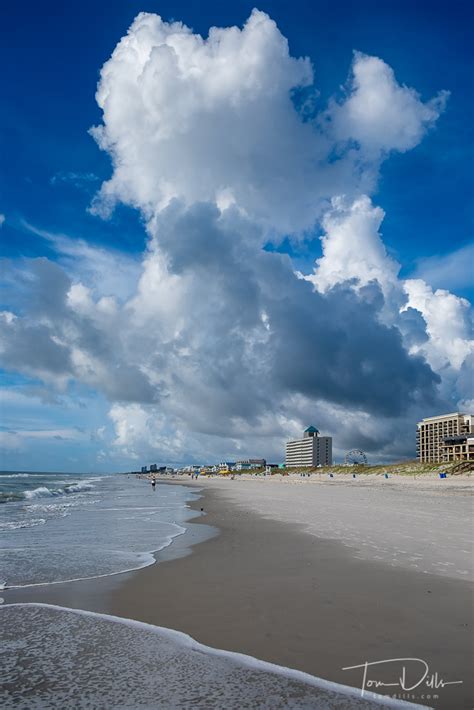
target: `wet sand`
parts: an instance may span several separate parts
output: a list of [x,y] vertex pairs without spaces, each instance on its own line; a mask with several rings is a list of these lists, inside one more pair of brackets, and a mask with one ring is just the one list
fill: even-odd
[[[463,680],[461,684],[433,690],[424,686],[400,697],[438,708],[473,708],[473,695],[470,683],[473,655],[472,630],[472,588],[469,582],[410,570],[356,557],[351,550],[339,542],[311,536],[298,525],[263,518],[241,506],[232,505],[218,491],[203,490],[203,498],[193,505],[206,511],[200,522],[220,529],[217,536],[193,548],[193,554],[169,561],[169,550],[157,555],[161,563],[130,574],[107,579],[9,593],[6,601],[43,601],[113,614],[183,631],[204,644],[217,648],[237,651],[347,685],[360,686],[362,674],[360,669],[348,671],[341,668],[371,661],[396,658],[421,658],[429,664],[431,673],[446,681]],[[396,681],[401,666],[393,664],[373,671],[372,678],[386,682]]]
[[[212,491],[206,491],[201,503],[195,505],[206,508],[205,522],[220,528],[219,536],[195,548],[192,556],[147,568],[114,592],[109,601],[111,613],[141,620],[184,631],[207,645],[241,652],[341,683],[358,686],[361,676],[361,670],[343,671],[344,667],[375,660],[411,657],[421,658],[444,680],[463,680],[463,685],[453,685],[437,691],[439,701],[424,700],[416,690],[416,698],[407,699],[441,708],[472,708],[472,690],[469,686],[473,656],[472,633],[472,588],[468,582],[428,575],[354,558],[348,549],[337,542],[316,538],[301,531],[295,526],[261,518],[240,508],[231,507]],[[394,680],[383,674],[373,672],[377,679]]]

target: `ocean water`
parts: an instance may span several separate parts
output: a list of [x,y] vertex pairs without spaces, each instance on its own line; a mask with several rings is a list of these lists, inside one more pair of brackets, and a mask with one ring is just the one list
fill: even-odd
[[198,514],[188,508],[188,503],[196,498],[196,494],[185,488],[174,486],[158,486],[154,492],[148,482],[125,475],[90,475],[12,472],[0,472],[0,588],[19,587],[98,577],[137,569],[155,563],[154,553],[169,545],[173,539],[186,531],[186,522]]
[[199,643],[182,633],[121,618],[49,605],[20,604],[0,607],[0,663],[3,669],[3,681],[0,690],[0,704],[2,708],[156,708],[165,709],[218,708],[224,710],[277,710],[281,709],[350,710],[386,707],[417,707],[392,699],[376,700],[360,697],[360,691],[319,679],[304,673],[273,665],[244,655],[212,649]]

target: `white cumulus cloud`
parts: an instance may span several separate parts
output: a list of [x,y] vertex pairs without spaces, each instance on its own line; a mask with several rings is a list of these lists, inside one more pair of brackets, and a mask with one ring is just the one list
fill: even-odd
[[434,369],[439,370],[446,367],[451,367],[459,371],[470,353],[474,352],[474,343],[472,339],[472,319],[470,303],[466,299],[458,297],[443,289],[432,290],[422,279],[411,279],[404,282],[404,288],[408,296],[406,308],[414,308],[421,313],[426,323],[426,328],[429,339],[417,349],[423,353]]
[[[387,253],[380,232],[384,211],[374,205],[366,195],[350,203],[340,198],[333,200],[332,209],[327,212],[323,219],[325,233],[322,238],[323,256],[316,261],[313,273],[303,278],[313,283],[317,290],[324,292],[338,284],[350,282],[356,290],[377,282],[386,298],[381,316],[385,322],[390,322],[397,326],[404,337],[407,348],[414,353],[422,354],[436,372],[445,373],[450,370],[459,371],[473,350],[471,305],[468,301],[455,295],[444,289],[433,290],[423,279],[410,279],[404,280],[399,278],[400,264]],[[458,397],[464,397],[461,390]]]
[[323,256],[317,260],[313,275],[308,277],[315,285],[318,290],[323,292],[339,283],[354,279],[358,286],[364,286],[375,280],[379,283],[385,296],[389,297],[394,287],[398,285],[398,273],[401,266],[388,255],[379,232],[384,216],[384,211],[379,207],[374,206],[369,197],[363,195],[351,203],[339,197],[332,200],[332,208],[326,212],[322,221],[325,234],[322,239]]
[[427,130],[432,127],[445,107],[449,92],[442,91],[435,97],[426,102],[422,101],[418,93],[414,89],[398,84],[392,68],[379,58],[355,52],[349,89],[347,97],[340,103],[333,102],[329,114],[336,137],[342,140],[356,140],[369,155],[375,151],[388,152],[392,150],[404,152],[415,147],[420,141]]
[[[149,221],[175,197],[189,205],[197,201],[213,201],[220,206],[234,204],[252,219],[281,234],[311,228],[333,196],[341,193],[354,196],[373,187],[383,149],[407,150],[417,144],[428,127],[432,126],[444,106],[444,94],[423,105],[415,91],[398,85],[390,67],[377,58],[356,54],[352,69],[353,77],[348,94],[341,102],[332,101],[328,111],[323,110],[311,121],[303,120],[292,101],[292,90],[313,86],[313,68],[308,58],[292,58],[287,42],[271,17],[255,9],[243,27],[211,28],[205,39],[180,23],[166,23],[157,15],[140,13],[102,70],[96,98],[103,112],[103,123],[91,130],[100,147],[112,156],[114,171],[110,180],[104,183],[93,204],[93,211],[106,216],[118,200],[138,207]],[[358,139],[360,146],[336,154],[338,145],[342,139]]]

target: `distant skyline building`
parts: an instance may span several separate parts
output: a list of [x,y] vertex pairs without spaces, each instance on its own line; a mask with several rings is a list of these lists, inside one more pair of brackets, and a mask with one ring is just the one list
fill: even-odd
[[315,426],[310,426],[304,431],[302,439],[288,441],[286,445],[286,452],[285,461],[286,467],[310,467],[332,465],[332,437],[326,436],[319,436],[319,431]]
[[455,412],[448,414],[424,418],[417,425],[417,457],[420,463],[440,463],[453,461],[474,460],[474,440],[473,427],[474,415]]

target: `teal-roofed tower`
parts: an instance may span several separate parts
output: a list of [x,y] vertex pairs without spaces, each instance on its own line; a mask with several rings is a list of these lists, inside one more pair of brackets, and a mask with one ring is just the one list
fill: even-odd
[[302,439],[287,441],[285,463],[286,467],[315,467],[332,465],[332,437],[328,436],[321,436],[318,429],[315,426],[311,425],[304,430]]

